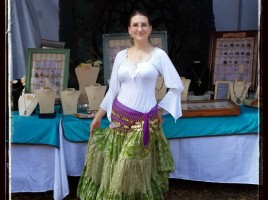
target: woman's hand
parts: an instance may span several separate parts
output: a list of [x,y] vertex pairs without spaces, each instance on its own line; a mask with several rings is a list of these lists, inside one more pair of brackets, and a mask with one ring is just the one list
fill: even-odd
[[99,128],[100,126],[102,117],[106,114],[106,110],[105,112],[101,107],[96,114],[93,120],[90,125],[90,137],[93,138],[93,133],[94,129]]
[[101,120],[96,119],[96,116],[91,123],[90,126],[90,138],[93,138],[93,130],[100,127],[101,121]]

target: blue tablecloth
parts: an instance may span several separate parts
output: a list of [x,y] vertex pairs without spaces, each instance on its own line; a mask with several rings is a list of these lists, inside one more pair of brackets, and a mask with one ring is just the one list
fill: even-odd
[[[227,135],[241,134],[258,133],[259,123],[259,116],[258,109],[249,107],[241,106],[241,114],[237,116],[202,117],[180,118],[175,122],[171,115],[165,115],[164,118],[163,128],[166,138],[170,139],[175,138],[180,138],[208,136]],[[80,119],[73,116],[64,116],[62,120],[62,124],[64,135],[66,139],[72,142],[87,142],[89,138],[89,125],[92,119]],[[108,127],[109,123],[108,118],[103,118],[101,125],[101,128]]]
[[45,118],[40,118],[38,117],[38,113],[33,114],[30,116],[20,116],[18,111],[15,111],[11,113],[11,128],[10,141],[14,144],[38,144],[49,145],[57,147],[59,147],[59,125],[60,121],[62,118],[62,114],[57,112],[56,113],[56,117],[51,119]]

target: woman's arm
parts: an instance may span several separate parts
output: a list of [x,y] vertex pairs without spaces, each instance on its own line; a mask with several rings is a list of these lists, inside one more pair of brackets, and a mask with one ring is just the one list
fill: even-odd
[[100,108],[96,114],[93,120],[90,125],[90,136],[92,139],[93,135],[93,130],[96,128],[100,127],[101,121],[103,117],[106,113],[106,111],[101,108]]

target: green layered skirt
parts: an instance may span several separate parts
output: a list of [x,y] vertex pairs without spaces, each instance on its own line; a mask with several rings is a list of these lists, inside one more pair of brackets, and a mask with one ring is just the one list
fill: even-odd
[[118,124],[104,129],[100,128],[94,130],[94,137],[89,140],[85,163],[78,185],[77,193],[81,200],[154,200],[163,199],[163,193],[168,191],[168,183],[169,173],[174,170],[174,165],[168,141],[165,137],[159,119],[149,120],[149,133],[150,139],[148,144],[145,148],[143,141],[143,128],[144,122],[139,120],[126,129],[120,128]]

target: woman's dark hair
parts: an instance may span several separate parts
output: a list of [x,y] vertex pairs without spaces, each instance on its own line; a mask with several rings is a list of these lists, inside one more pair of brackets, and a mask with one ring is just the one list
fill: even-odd
[[135,10],[130,14],[128,22],[128,26],[130,26],[131,21],[132,17],[137,16],[135,15],[140,15],[144,16],[148,18],[149,25],[152,25],[151,22],[150,16],[148,12],[144,10]]

